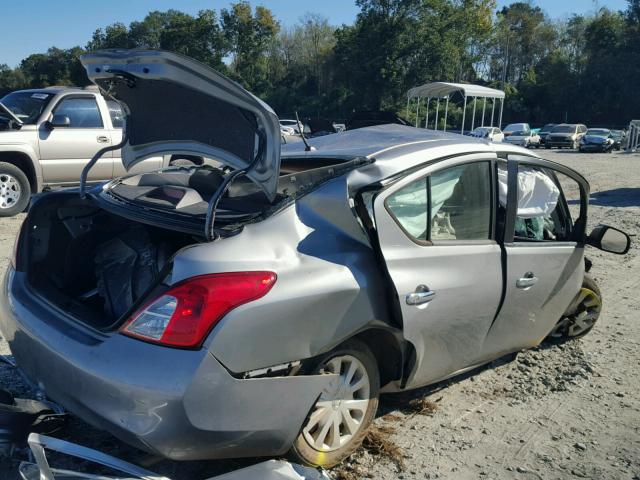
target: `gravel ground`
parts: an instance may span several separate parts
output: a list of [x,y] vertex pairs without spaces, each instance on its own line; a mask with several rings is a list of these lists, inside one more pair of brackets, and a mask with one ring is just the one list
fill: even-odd
[[[588,254],[594,264],[592,271],[603,293],[604,305],[600,321],[592,333],[580,340],[562,344],[545,344],[536,349],[501,359],[479,370],[447,382],[409,393],[383,397],[379,414],[365,447],[332,474],[335,478],[414,479],[552,479],[577,478],[604,479],[640,479],[640,392],[637,373],[640,366],[640,324],[636,323],[640,306],[637,292],[640,287],[640,248],[636,242],[628,255],[621,257],[589,249]],[[584,154],[556,150],[543,152],[547,158],[558,161],[580,171],[591,182],[590,224],[605,223],[619,227],[635,236],[640,229],[640,155],[614,154]],[[180,463],[157,460],[128,447],[107,434],[97,431],[77,420],[73,420],[60,436],[142,464],[150,469],[177,479],[200,479],[251,463],[257,460]],[[0,220],[0,271],[4,270],[14,237],[22,221],[21,217]],[[20,394],[28,394],[28,389],[11,368],[0,365],[0,385]],[[15,461],[0,462],[0,479],[15,479]],[[0,338],[0,353],[9,354],[7,344]]]

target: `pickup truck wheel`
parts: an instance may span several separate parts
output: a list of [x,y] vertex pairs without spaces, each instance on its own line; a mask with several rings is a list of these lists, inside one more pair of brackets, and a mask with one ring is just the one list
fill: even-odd
[[376,359],[366,345],[360,341],[350,340],[322,357],[311,372],[316,374],[322,372],[339,374],[338,382],[322,394],[308,416],[290,452],[295,461],[313,466],[328,468],[336,465],[353,453],[361,444],[374,417],[378,406],[379,386],[379,374]]
[[190,167],[197,165],[192,161],[191,160],[178,158],[171,161],[169,165],[171,166]]
[[0,162],[0,217],[10,217],[22,212],[27,207],[31,193],[30,183],[27,177],[21,169],[9,163],[4,162]]
[[602,308],[602,298],[599,288],[594,279],[585,274],[583,281],[582,287],[572,305],[570,311],[564,315],[552,332],[548,337],[563,340],[582,337],[592,330],[600,315]]

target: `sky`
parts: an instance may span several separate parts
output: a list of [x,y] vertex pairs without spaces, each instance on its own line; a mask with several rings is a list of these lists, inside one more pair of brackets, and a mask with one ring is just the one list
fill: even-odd
[[[96,1],[62,0],[25,0],[8,2],[3,6],[2,21],[3,42],[0,48],[0,63],[15,67],[29,54],[45,52],[49,47],[69,48],[77,45],[84,46],[96,29],[119,21],[127,25],[133,20],[141,20],[151,10],[166,10],[172,8],[194,14],[203,9],[219,10],[229,6],[230,0],[118,0]],[[351,24],[359,12],[353,0],[249,0],[253,5],[263,5],[271,9],[285,27],[296,23],[305,12],[319,13],[327,17],[332,25]],[[574,13],[589,13],[600,7],[607,7],[614,10],[626,9],[627,0],[531,0],[533,4],[542,7],[552,18],[565,18]],[[514,0],[498,0],[498,8],[510,4]]]

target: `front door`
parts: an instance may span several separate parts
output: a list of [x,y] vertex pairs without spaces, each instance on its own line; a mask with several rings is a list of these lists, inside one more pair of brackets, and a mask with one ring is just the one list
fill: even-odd
[[522,157],[519,162],[509,159],[508,199],[507,216],[505,232],[506,272],[506,289],[503,305],[487,338],[484,349],[486,357],[494,357],[500,354],[537,345],[550,333],[580,289],[584,273],[584,234],[588,193],[588,185],[582,177],[558,164],[536,160],[535,164],[526,164],[526,158]]
[[407,386],[418,386],[436,381],[475,363],[481,357],[483,341],[497,312],[502,290],[501,250],[494,236],[496,193],[495,157],[472,155],[461,158],[442,161],[410,174],[383,190],[374,200],[375,223],[381,249],[390,276],[394,284],[402,316],[404,336],[415,348],[416,362]]
[[[45,183],[79,183],[81,171],[97,151],[111,144],[111,134],[105,127],[105,123],[97,104],[95,96],[79,94],[65,97],[53,108],[52,115],[62,115],[68,117],[70,122],[68,126],[49,129],[45,123],[41,124],[38,131],[41,163]],[[89,174],[89,180],[103,180],[112,178],[113,170],[113,158],[109,155],[104,155],[91,170]]]

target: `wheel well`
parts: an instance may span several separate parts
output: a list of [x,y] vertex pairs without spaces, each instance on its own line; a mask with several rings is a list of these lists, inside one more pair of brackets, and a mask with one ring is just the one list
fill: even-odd
[[382,387],[392,381],[401,379],[403,366],[403,355],[399,340],[391,331],[376,328],[364,331],[353,337],[364,342],[372,352],[376,359],[380,375],[380,386]]
[[193,155],[181,154],[175,154],[170,157],[170,159],[169,163],[173,162],[175,160],[181,159],[188,160],[192,162],[196,165],[202,165],[204,161],[203,157]]
[[26,154],[18,152],[0,152],[0,162],[3,162],[11,164],[22,170],[28,178],[32,192],[37,192],[37,182],[36,173],[30,158]]

